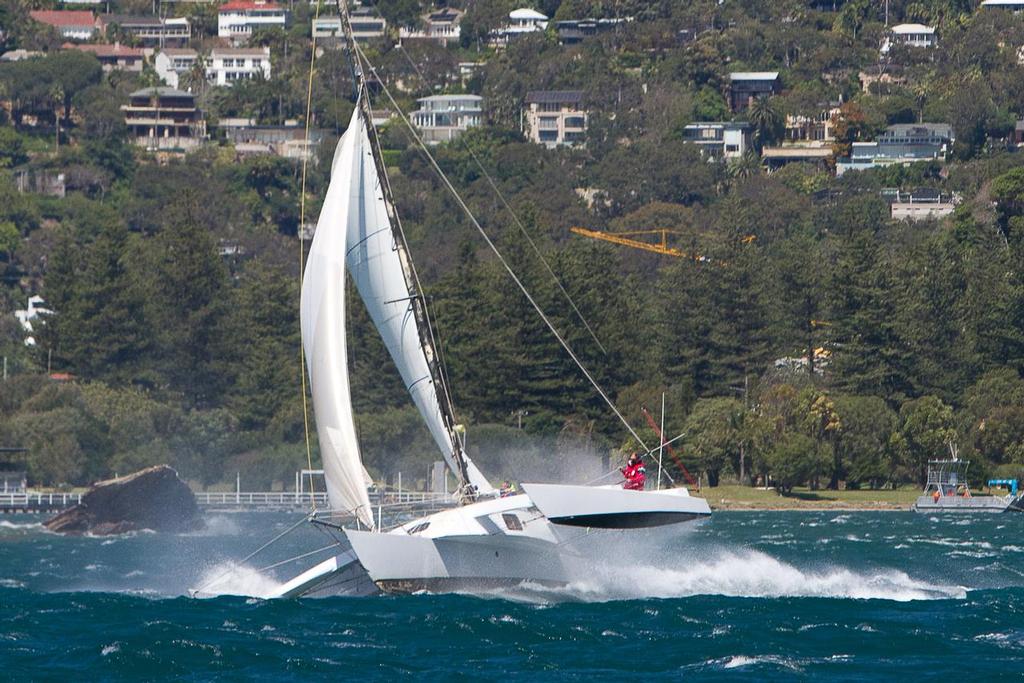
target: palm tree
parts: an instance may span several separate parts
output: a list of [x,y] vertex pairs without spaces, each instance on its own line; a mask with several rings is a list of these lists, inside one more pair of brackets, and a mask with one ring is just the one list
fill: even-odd
[[742,179],[751,177],[760,174],[762,170],[760,157],[755,150],[749,150],[741,157],[729,161],[727,170],[730,177],[734,179]]
[[754,127],[754,138],[755,146],[760,149],[777,141],[781,138],[784,131],[784,122],[782,116],[776,109],[770,97],[756,98],[749,108],[749,118]]
[[60,131],[61,113],[65,103],[65,92],[60,84],[54,84],[49,93],[54,113],[55,123],[55,152],[59,152],[60,138]]

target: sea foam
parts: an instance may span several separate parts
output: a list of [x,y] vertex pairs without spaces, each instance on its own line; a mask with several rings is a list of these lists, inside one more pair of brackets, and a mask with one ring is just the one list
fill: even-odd
[[196,596],[204,598],[226,595],[265,598],[272,594],[281,584],[277,581],[260,572],[254,568],[232,562],[226,562],[214,566],[204,572],[197,584],[199,588]]
[[755,550],[721,550],[699,559],[676,558],[672,561],[653,564],[636,563],[628,567],[629,581],[622,581],[624,567],[608,565],[590,567],[587,577],[571,583],[566,591],[568,599],[601,600],[686,597],[698,595],[718,595],[732,597],[773,598],[808,597],[827,598],[874,599],[901,601],[966,598],[965,587],[936,584],[914,578],[899,570],[858,571],[843,567],[828,567],[812,570],[802,569]]

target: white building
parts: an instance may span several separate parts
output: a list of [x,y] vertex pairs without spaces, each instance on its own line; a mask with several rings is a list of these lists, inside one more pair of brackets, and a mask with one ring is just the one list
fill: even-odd
[[582,106],[583,92],[578,90],[570,91],[530,91],[525,98],[526,106],[524,112],[524,132],[530,141],[551,148],[562,145],[573,145],[583,143],[588,120],[588,113]]
[[35,10],[29,12],[31,18],[35,21],[52,27],[58,31],[63,38],[70,40],[85,41],[91,39],[96,31],[96,19],[91,11],[71,10]]
[[418,99],[419,109],[411,114],[412,123],[420,130],[423,141],[432,144],[451,141],[468,128],[481,125],[483,120],[482,97],[475,95],[436,95]]
[[231,39],[236,41],[248,39],[256,29],[269,27],[275,27],[285,28],[287,21],[287,14],[285,10],[272,2],[264,0],[232,0],[218,7],[218,37]]
[[400,40],[433,40],[445,45],[459,41],[461,34],[460,24],[465,12],[461,10],[450,8],[443,8],[420,16],[420,26],[413,28],[400,28],[399,33]]
[[194,68],[198,59],[198,53],[194,50],[186,48],[168,48],[158,53],[154,59],[154,69],[164,82],[172,88],[180,89],[180,77]]
[[883,195],[890,201],[891,217],[895,220],[907,220],[912,221],[923,220],[931,218],[938,219],[952,214],[961,199],[957,194],[945,194],[937,190],[926,188],[919,188],[911,191],[883,190]]
[[545,30],[548,24],[548,16],[529,8],[520,8],[509,13],[509,24],[494,31],[491,35],[491,45],[496,46],[506,45],[508,41],[518,36]]
[[683,135],[684,141],[697,145],[705,156],[714,159],[732,159],[742,157],[751,146],[751,124],[744,122],[700,122],[688,124],[684,128]]
[[[382,38],[386,33],[387,21],[373,13],[371,8],[359,8],[351,10],[350,17],[354,39],[359,42]],[[334,42],[344,38],[341,18],[337,16],[322,16],[312,20],[312,35],[318,40]]]
[[206,70],[207,80],[212,84],[220,86],[231,85],[236,81],[257,78],[270,79],[271,72],[270,47],[260,48],[216,48],[212,50],[206,64]]
[[27,309],[15,310],[15,316],[28,336],[27,335],[24,341],[25,346],[36,346],[36,341],[32,335],[35,331],[32,322],[34,319],[38,322],[44,322],[43,317],[48,315],[52,315],[53,311],[45,307],[45,300],[40,296],[34,295],[28,298]]
[[979,8],[1000,9],[1005,9],[1017,12],[1024,11],[1024,0],[983,0]]
[[919,24],[899,24],[891,28],[889,37],[885,39],[880,50],[882,54],[887,54],[893,45],[904,45],[921,48],[931,48],[936,46],[936,37],[935,28]]

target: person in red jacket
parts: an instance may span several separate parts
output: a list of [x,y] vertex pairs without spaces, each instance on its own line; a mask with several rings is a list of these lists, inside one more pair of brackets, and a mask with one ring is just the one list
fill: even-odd
[[646,478],[646,471],[641,458],[635,451],[630,455],[625,467],[619,468],[626,480],[622,487],[628,490],[644,490]]

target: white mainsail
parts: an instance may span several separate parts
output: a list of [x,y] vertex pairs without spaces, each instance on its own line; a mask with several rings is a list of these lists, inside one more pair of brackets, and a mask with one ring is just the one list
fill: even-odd
[[[461,472],[450,427],[446,423],[431,365],[430,350],[424,346],[424,331],[420,329],[409,284],[411,265],[403,263],[404,250],[397,244],[364,119],[356,108],[345,135],[345,141],[352,135],[357,159],[349,187],[353,211],[348,230],[346,260],[357,289],[415,404],[445,460],[454,473]],[[468,481],[481,493],[492,493],[494,489],[464,452],[462,456]],[[348,157],[336,155],[332,178],[339,176],[339,163],[349,168]]]
[[345,270],[346,235],[352,222],[358,222],[363,214],[361,207],[360,138],[351,126],[340,141],[335,155],[330,182],[307,259],[301,294],[300,314],[302,338],[309,372],[310,384],[329,501],[333,510],[354,512],[362,523],[373,528],[373,517],[367,491],[368,482],[359,452],[351,401],[345,327]]

